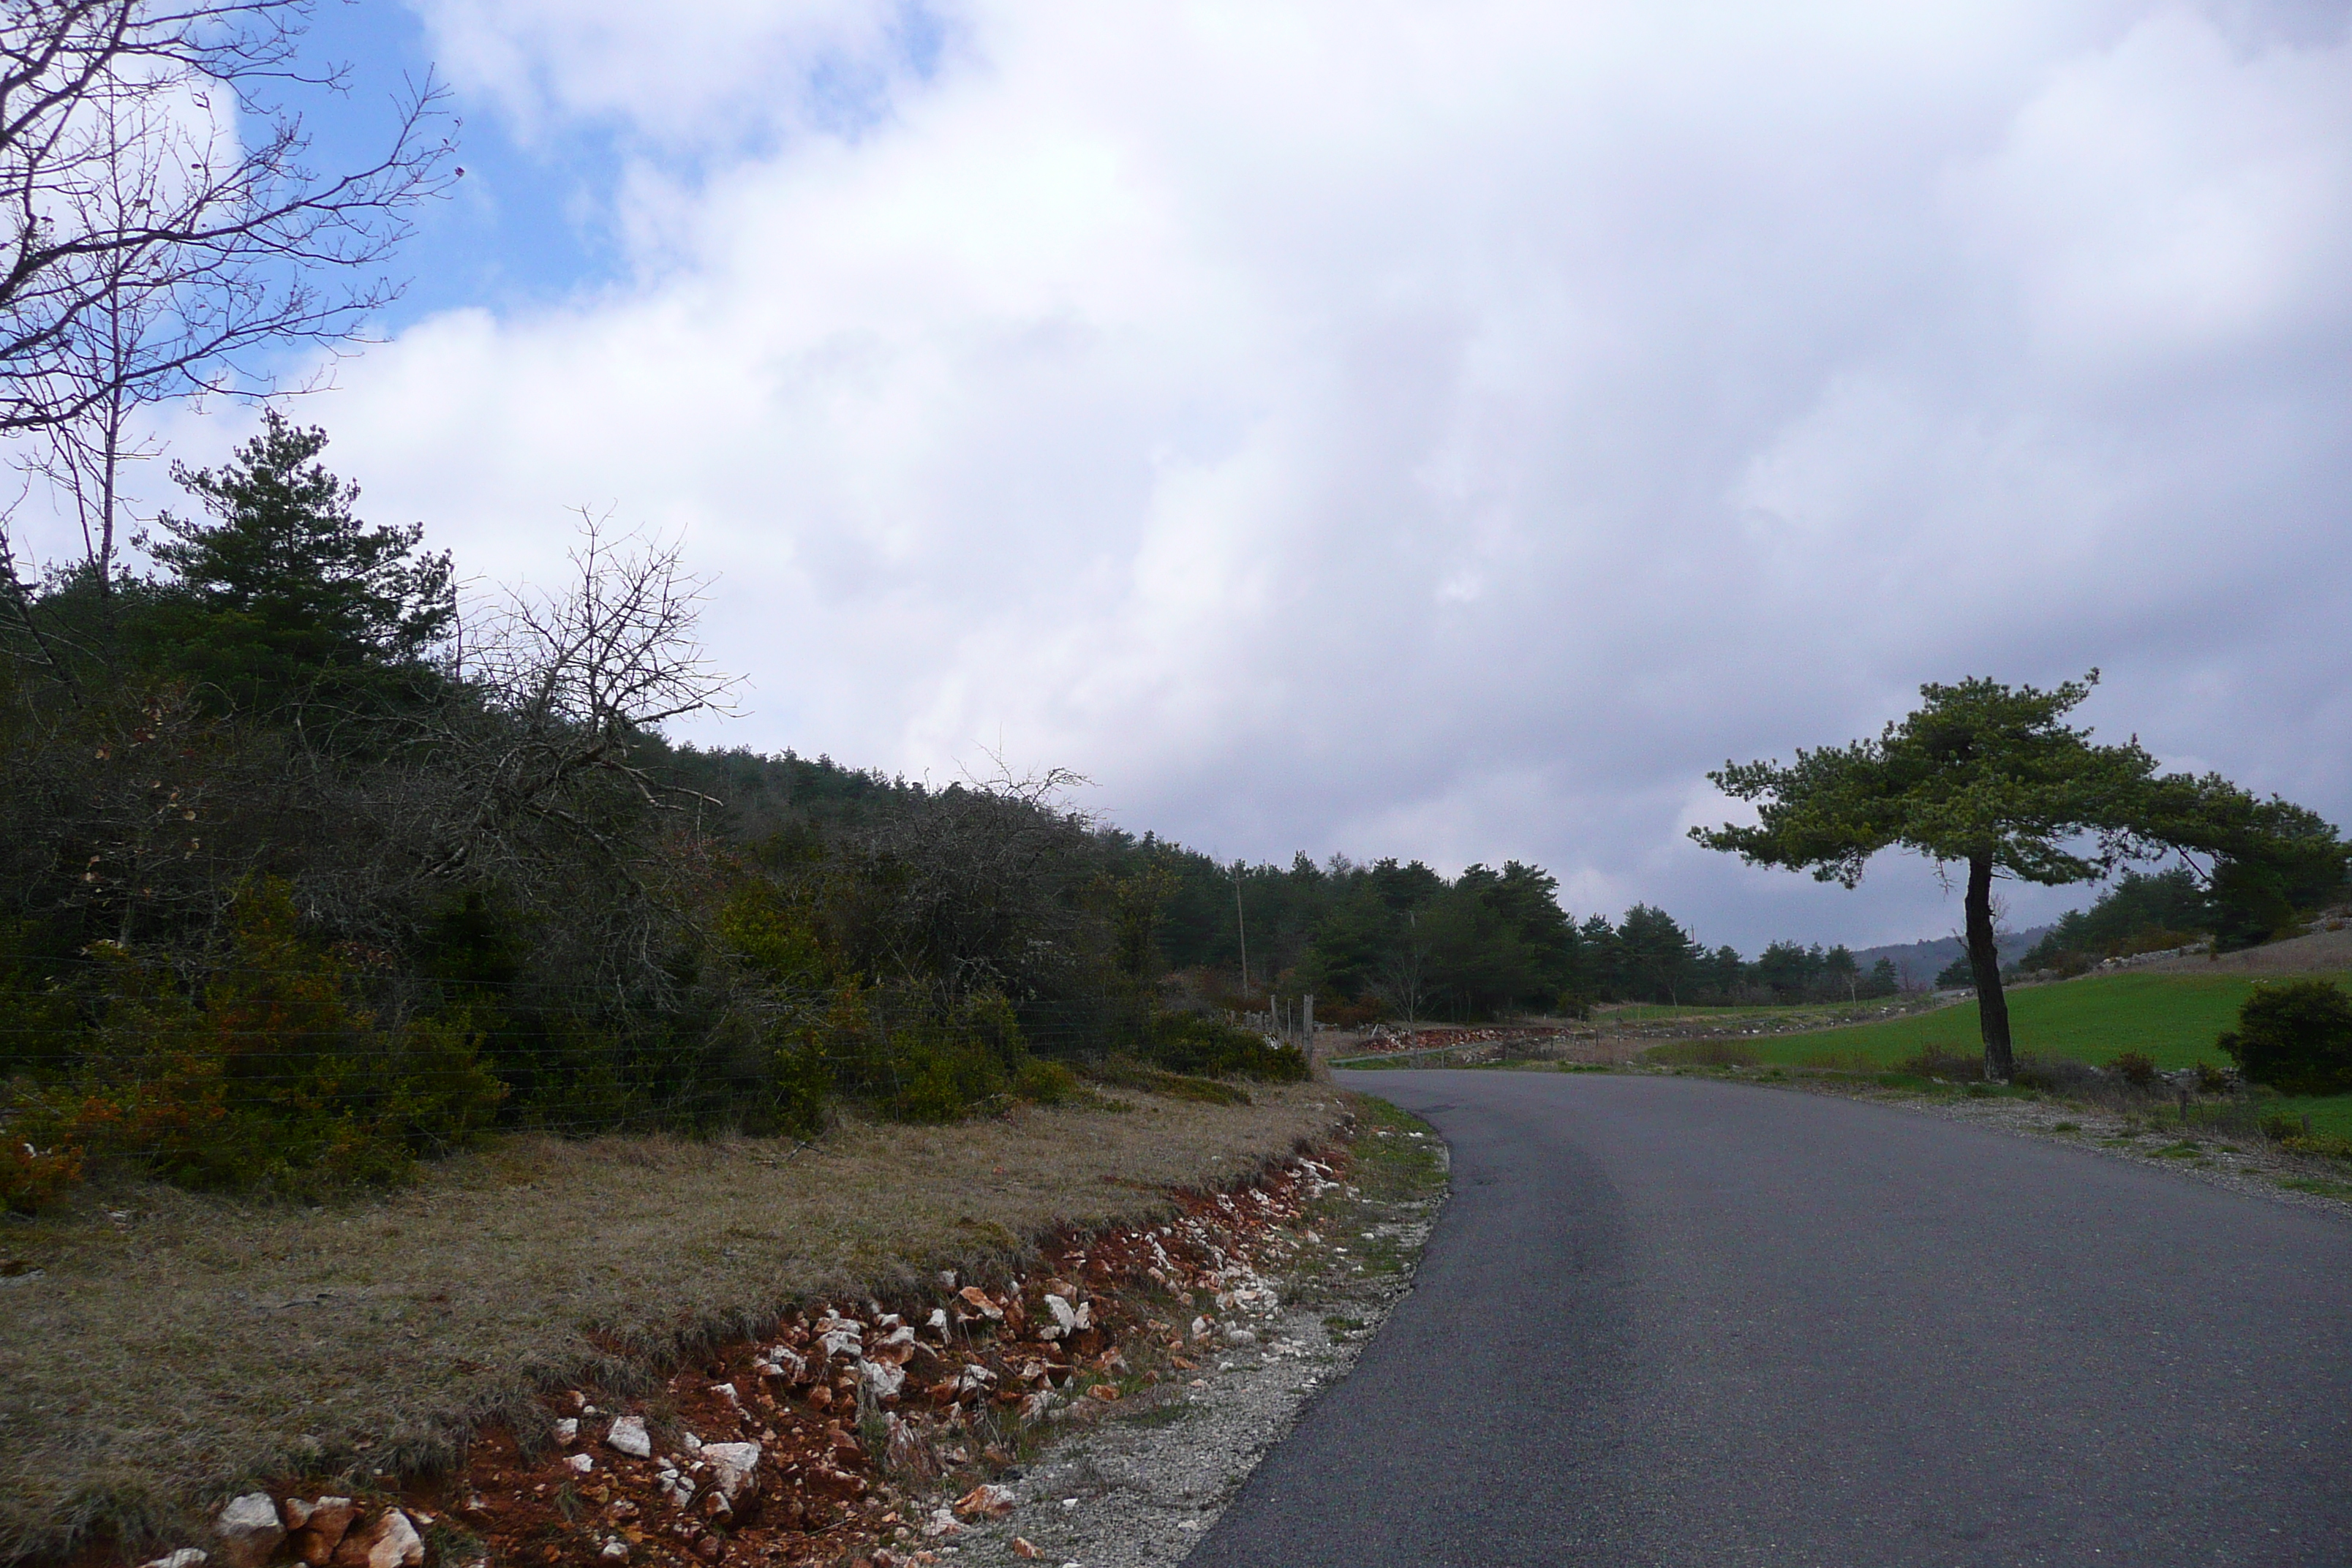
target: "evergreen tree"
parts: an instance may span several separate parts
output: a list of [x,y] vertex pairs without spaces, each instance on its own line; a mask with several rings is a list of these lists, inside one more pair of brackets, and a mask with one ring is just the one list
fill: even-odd
[[370,527],[352,515],[359,491],[315,461],[328,440],[322,429],[296,427],[271,409],[263,429],[218,469],[173,467],[174,479],[203,504],[205,519],[158,518],[161,538],[142,541],[151,556],[173,576],[156,614],[144,619],[152,651],[159,662],[201,679],[238,711],[273,711],[316,701],[350,710],[375,710],[432,679],[426,658],[455,627],[456,605],[450,557],[417,551],[423,526]]
[[2158,775],[2154,758],[2136,742],[2103,746],[2063,721],[2096,682],[2096,673],[2046,691],[1979,679],[1921,687],[1922,706],[1871,741],[1798,753],[1794,763],[1731,763],[1707,776],[1730,796],[1758,804],[1759,823],[1692,829],[1695,840],[1755,864],[1811,870],[1818,879],[1854,886],[1877,851],[1900,845],[1939,863],[1966,866],[1965,931],[1989,1079],[2006,1081],[2013,1073],[2013,1053],[1992,917],[1992,883],[1998,875],[2047,886],[2098,880],[2126,861],[2193,847],[2268,883],[2274,906],[2291,916],[2297,894],[2344,882],[2347,850],[2331,825],[2284,800],[2262,800],[2216,776]]

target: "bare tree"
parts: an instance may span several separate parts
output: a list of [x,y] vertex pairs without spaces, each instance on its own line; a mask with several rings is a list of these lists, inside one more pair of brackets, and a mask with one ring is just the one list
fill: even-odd
[[1406,928],[1400,935],[1400,940],[1382,959],[1373,990],[1377,996],[1403,1014],[1409,1026],[1417,1023],[1419,1013],[1430,1001],[1430,972],[1434,946],[1418,931],[1417,911],[1406,910]]
[[[427,80],[396,104],[390,150],[364,169],[324,176],[309,168],[305,122],[277,96],[296,89],[344,89],[341,73],[306,69],[297,53],[310,0],[12,0],[0,9],[0,432],[56,428],[97,414],[98,450],[118,440],[126,403],[229,389],[265,393],[278,389],[257,363],[259,352],[289,343],[344,344],[400,289],[377,270],[408,232],[413,205],[446,184],[452,144],[438,133],[439,89]],[[93,540],[94,553],[109,551],[108,517]]]
[[[162,317],[171,300],[137,286],[134,255],[119,253],[98,259],[93,269],[100,290],[77,329],[59,335],[49,376],[58,393],[78,386],[94,394],[76,413],[39,430],[43,440],[20,459],[20,467],[47,482],[52,493],[68,507],[82,536],[83,562],[100,595],[108,593],[116,557],[122,466],[159,455],[161,442],[132,428],[135,411],[178,390],[176,377],[165,382],[135,374],[146,345],[159,330],[171,330]],[[142,192],[152,172],[132,154],[121,120],[124,106],[109,99],[93,107],[93,142],[101,164],[77,203],[78,227],[112,229],[130,224],[152,203]]]
[[705,584],[684,570],[677,545],[606,533],[606,521],[583,510],[583,542],[571,553],[578,576],[567,595],[513,589],[478,620],[455,654],[456,675],[470,700],[429,721],[425,743],[450,763],[461,810],[434,871],[451,876],[515,854],[520,829],[550,826],[625,863],[615,836],[601,824],[589,798],[600,788],[616,788],[643,806],[678,805],[688,793],[660,783],[638,757],[660,725],[698,711],[725,709],[735,681],[709,667],[693,636]]

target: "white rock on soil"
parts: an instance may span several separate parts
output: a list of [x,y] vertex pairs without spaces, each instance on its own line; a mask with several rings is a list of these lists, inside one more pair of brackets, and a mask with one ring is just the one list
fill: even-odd
[[567,1417],[554,1421],[552,1429],[555,1440],[561,1446],[569,1447],[578,1439],[579,1422],[577,1418]]
[[347,1497],[323,1496],[308,1501],[290,1499],[283,1505],[287,1522],[293,1531],[291,1544],[294,1555],[306,1564],[321,1565],[328,1563],[360,1510],[354,1500]]
[[652,1456],[652,1446],[643,1417],[638,1415],[625,1415],[614,1418],[604,1438],[605,1444],[617,1452],[635,1458],[644,1458]]
[[702,1458],[711,1465],[714,1474],[714,1488],[731,1507],[737,1506],[749,1495],[756,1490],[761,1451],[759,1444],[749,1442],[707,1444],[701,1450]]
[[215,1520],[215,1531],[220,1539],[219,1556],[231,1568],[257,1568],[268,1560],[287,1535],[275,1500],[268,1492],[254,1492],[235,1498],[224,1506]]
[[1010,1488],[994,1484],[983,1484],[974,1488],[953,1504],[956,1513],[969,1517],[1002,1518],[1010,1513],[1015,1505],[1016,1496]]
[[208,1561],[208,1554],[200,1549],[189,1547],[178,1549],[164,1556],[142,1564],[141,1568],[203,1568]]
[[347,1535],[332,1559],[339,1568],[421,1568],[425,1557],[425,1544],[406,1515],[398,1509],[388,1509],[373,1522]]

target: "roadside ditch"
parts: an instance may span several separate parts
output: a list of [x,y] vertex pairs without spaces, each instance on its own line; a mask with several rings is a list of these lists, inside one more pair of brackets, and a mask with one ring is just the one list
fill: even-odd
[[[295,1561],[323,1568],[452,1568],[473,1563],[918,1565],[1047,1559],[1087,1565],[1177,1562],[1316,1391],[1339,1376],[1403,1291],[1445,1190],[1443,1143],[1386,1103],[1353,1097],[1354,1116],[1332,1134],[1224,1189],[1167,1194],[1175,1212],[1158,1221],[1062,1228],[978,1279],[946,1270],[870,1295],[803,1301],[752,1332],[695,1350],[659,1381],[556,1387],[480,1428],[456,1460],[426,1479],[353,1487],[351,1470],[238,1495],[216,1510],[204,1542],[152,1559],[155,1568],[246,1568]],[[83,1562],[122,1561],[93,1544]]]

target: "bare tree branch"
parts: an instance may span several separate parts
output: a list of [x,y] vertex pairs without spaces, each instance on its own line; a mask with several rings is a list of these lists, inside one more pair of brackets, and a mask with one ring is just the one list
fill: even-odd
[[256,362],[259,351],[288,342],[350,342],[400,289],[376,271],[407,234],[415,204],[446,187],[452,143],[439,132],[441,89],[428,79],[396,104],[390,151],[365,169],[321,177],[305,164],[310,141],[301,118],[268,95],[289,85],[341,89],[339,72],[305,73],[296,54],[310,0],[14,0],[0,8],[0,432],[57,427],[110,404],[231,390],[264,394],[278,390]]
[[467,818],[454,826],[437,874],[450,874],[505,849],[517,825],[532,821],[558,825],[619,863],[625,862],[611,833],[597,825],[582,795],[600,784],[620,786],[644,805],[663,806],[689,793],[659,783],[635,757],[662,724],[703,710],[727,711],[734,680],[709,667],[693,636],[706,584],[684,570],[677,545],[608,532],[609,520],[583,509],[583,542],[571,553],[578,574],[572,591],[559,597],[522,588],[507,592],[502,603],[475,616],[458,681],[478,700],[436,720],[427,743],[458,763]]

